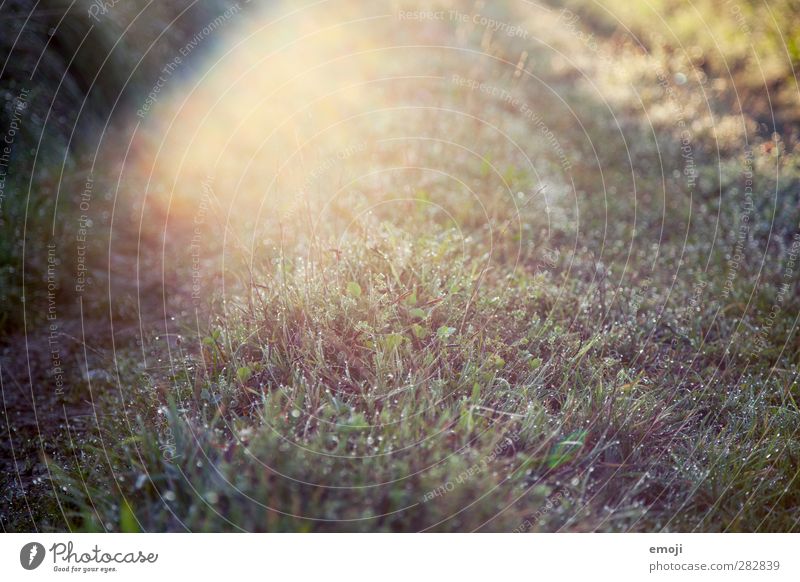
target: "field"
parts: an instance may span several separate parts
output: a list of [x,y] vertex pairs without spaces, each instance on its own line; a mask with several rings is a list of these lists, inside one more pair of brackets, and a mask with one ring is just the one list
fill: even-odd
[[506,2],[344,3],[218,7],[157,53],[155,71],[88,141],[92,147],[58,146],[45,123],[46,143],[56,144],[32,163],[17,150],[3,198],[3,287],[9,308],[3,320],[2,523],[3,531],[616,531],[788,532],[800,529],[799,337],[800,179],[796,10],[791,2],[552,2],[543,4]]

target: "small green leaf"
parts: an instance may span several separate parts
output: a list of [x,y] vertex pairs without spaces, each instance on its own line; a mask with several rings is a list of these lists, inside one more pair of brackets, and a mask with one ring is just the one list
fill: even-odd
[[248,366],[238,367],[236,374],[239,381],[244,382],[248,381],[252,376],[252,371]]
[[535,370],[541,367],[542,362],[542,358],[536,357],[538,358],[532,358],[532,359],[528,361],[528,365],[531,370]]
[[347,283],[347,289],[346,287],[347,294],[351,296],[356,298],[361,296],[362,292],[361,286],[355,281],[351,281]]
[[425,339],[429,335],[429,331],[424,327],[418,324],[413,324],[411,329],[414,336],[420,339]]
[[423,319],[427,318],[427,314],[428,315],[426,311],[420,308],[412,308],[409,312],[412,317],[419,319]]
[[123,500],[120,506],[120,531],[123,533],[138,533],[141,531],[137,520],[134,513],[127,500]]
[[462,409],[460,414],[459,423],[459,428],[465,431],[470,432],[474,429],[474,422],[473,409],[471,405]]
[[371,428],[370,425],[362,413],[352,413],[349,418],[339,422],[337,428],[343,432],[352,432]]
[[582,359],[583,356],[588,352],[598,339],[600,336],[595,335],[588,343],[582,347],[578,353],[575,358],[576,359],[575,364]]
[[444,326],[440,326],[437,330],[436,334],[439,339],[447,339],[453,335],[456,331],[456,328],[452,327]]
[[384,346],[387,351],[391,351],[395,349],[401,345],[405,339],[404,335],[397,333],[391,333],[386,335],[384,339]]
[[554,469],[574,459],[583,446],[586,436],[586,431],[575,431],[554,446],[548,458],[547,463],[549,468]]
[[505,361],[502,357],[497,354],[493,354],[495,355],[492,355],[490,360],[492,365],[497,368],[501,368],[505,366],[506,362]]
[[477,403],[479,401],[480,393],[480,387],[479,383],[475,382],[473,386],[471,397],[471,399],[473,403]]

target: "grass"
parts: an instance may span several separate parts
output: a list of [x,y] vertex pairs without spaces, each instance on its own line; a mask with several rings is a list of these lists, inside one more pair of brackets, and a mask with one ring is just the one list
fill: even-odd
[[[169,201],[148,200],[144,242],[164,253],[144,270],[164,268],[169,296],[161,325],[147,328],[142,348],[131,343],[108,355],[109,378],[92,384],[97,422],[50,459],[55,494],[41,494],[64,510],[65,524],[54,518],[46,527],[102,531],[796,531],[800,519],[797,300],[798,163],[790,137],[777,141],[749,118],[722,113],[704,101],[702,85],[674,82],[676,72],[662,55],[642,55],[602,36],[600,47],[622,64],[612,69],[549,17],[507,7],[485,8],[484,14],[531,29],[584,67],[578,75],[562,55],[528,39],[498,36],[488,45],[484,29],[453,22],[355,24],[348,34],[366,46],[438,39],[461,50],[406,49],[385,60],[359,59],[365,78],[401,76],[363,98],[379,112],[353,121],[348,134],[313,134],[315,126],[360,110],[325,86],[308,119],[286,115],[299,135],[251,136],[283,164],[253,169],[239,156],[214,147],[209,159],[189,147]],[[264,96],[255,90],[209,116],[211,129],[229,128],[226,111],[246,112]],[[199,235],[204,300],[190,302],[192,235]],[[199,214],[197,176],[215,176],[201,229],[189,226]],[[288,107],[295,94],[270,96],[274,108]],[[308,40],[303,51],[324,51],[329,45]],[[680,120],[689,122],[693,135],[687,143]],[[472,89],[456,79],[485,83]],[[336,12],[335,23],[355,14]],[[744,189],[751,173],[755,194]]]
[[621,43],[633,43],[685,69],[696,69],[700,75],[728,85],[729,90],[718,96],[715,105],[721,110],[734,111],[743,106],[748,115],[769,126],[776,125],[781,133],[789,134],[798,120],[796,104],[797,90],[796,73],[800,60],[800,37],[794,24],[800,14],[797,3],[782,1],[766,3],[744,0],[700,0],[688,5],[670,0],[659,0],[637,3],[614,0],[591,2],[559,0],[555,5],[568,11],[565,22],[577,22],[579,28],[595,28],[598,33],[613,36]]

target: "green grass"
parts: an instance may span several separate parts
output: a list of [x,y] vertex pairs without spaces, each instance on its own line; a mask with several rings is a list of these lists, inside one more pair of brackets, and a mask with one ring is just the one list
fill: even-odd
[[[152,336],[144,364],[134,347],[114,354],[120,379],[94,390],[101,421],[51,464],[70,529],[123,531],[797,531],[800,514],[798,403],[797,277],[790,269],[798,220],[800,173],[792,142],[775,143],[745,120],[757,193],[748,207],[742,174],[750,167],[737,118],[706,107],[697,84],[670,85],[692,127],[696,182],[686,178],[681,129],[658,82],[659,57],[644,57],[602,40],[624,66],[610,72],[595,61],[582,80],[543,46],[500,37],[492,54],[515,64],[523,47],[543,85],[486,56],[408,51],[385,66],[385,73],[438,76],[413,94],[414,104],[462,113],[419,111],[355,122],[363,149],[332,176],[315,179],[302,204],[292,208],[291,180],[279,181],[268,212],[257,214],[263,191],[245,193],[232,206],[233,233],[224,246],[214,221],[203,243],[214,292],[196,313],[176,298],[177,321],[169,327],[185,339],[175,346]],[[520,107],[450,81],[453,73],[508,90],[543,117],[572,163],[569,169],[535,123],[521,119]],[[575,58],[593,58],[567,33],[498,8],[492,16],[531,27]],[[481,29],[458,38],[455,24],[432,24],[436,37],[471,48],[482,46]],[[181,281],[190,280],[186,249],[175,243],[163,259]],[[343,147],[333,138],[304,159],[305,168],[321,167]],[[363,33],[400,42],[396,22]],[[407,104],[406,85],[381,94],[391,105]],[[410,163],[421,169],[372,175],[369,170]],[[176,200],[196,200],[196,185],[177,186]],[[213,189],[224,199],[225,177],[218,177]],[[565,112],[558,96],[568,102],[581,124]],[[737,252],[742,224],[748,234]]]
[[623,0],[602,0],[594,2],[579,0],[553,0],[552,5],[558,9],[568,11],[565,21],[572,21],[578,16],[577,26],[588,34],[593,31],[601,35],[613,35],[619,44],[631,44],[661,56],[669,66],[681,71],[696,70],[700,75],[723,84],[728,89],[716,97],[714,106],[723,111],[736,111],[741,103],[749,115],[768,125],[777,124],[781,132],[790,133],[792,124],[798,123],[797,96],[797,73],[800,62],[800,34],[794,24],[800,15],[800,6],[790,0],[759,1],[755,0],[698,0],[688,3],[671,0],[649,0],[645,2],[627,2]]
[[[127,501],[147,529],[346,530],[472,529],[509,530],[518,528],[556,492],[566,500],[531,526],[534,530],[577,529],[793,529],[797,503],[797,385],[788,373],[770,373],[763,363],[743,375],[744,364],[729,361],[721,345],[702,348],[703,336],[691,330],[681,333],[681,319],[703,329],[714,314],[687,306],[650,326],[631,304],[631,298],[608,299],[612,323],[598,334],[597,321],[603,319],[602,283],[557,287],[562,265],[543,275],[486,276],[476,292],[477,272],[459,258],[448,233],[390,242],[378,230],[374,239],[316,267],[314,274],[294,275],[253,295],[252,302],[204,339],[204,360],[186,358],[187,369],[175,376],[165,394],[142,392],[142,402],[129,403],[128,410],[153,410],[152,402],[165,402],[154,414],[133,420],[133,438],[115,447],[112,463],[122,478]],[[116,505],[107,496],[90,490],[96,511],[113,517]],[[412,252],[402,269],[395,248],[405,246]],[[164,455],[165,434],[173,434],[175,451]],[[127,434],[131,428],[121,420],[108,431]],[[83,506],[81,516],[91,525],[93,509]],[[579,261],[573,268],[591,272],[594,266]],[[294,273],[296,265],[287,258],[281,268]],[[649,296],[640,310],[658,299]]]

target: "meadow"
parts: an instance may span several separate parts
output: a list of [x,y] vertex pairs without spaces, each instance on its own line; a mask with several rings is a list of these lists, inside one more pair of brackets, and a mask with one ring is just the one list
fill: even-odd
[[3,321],[3,503],[0,518],[4,531],[613,531],[792,532],[800,528],[798,277],[800,267],[797,46],[793,3],[660,2],[441,2],[431,4],[342,2],[211,8],[159,51],[138,87],[88,149],[58,146],[32,169],[18,156],[16,181],[1,218],[8,266],[1,272],[9,310]]

